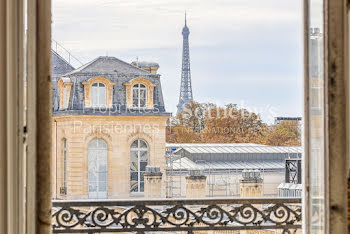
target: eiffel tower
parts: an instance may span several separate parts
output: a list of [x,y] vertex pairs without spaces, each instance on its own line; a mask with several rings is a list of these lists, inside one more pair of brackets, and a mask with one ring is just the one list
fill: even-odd
[[194,100],[193,99],[192,91],[191,78],[190,66],[189,45],[189,28],[187,27],[186,12],[185,15],[185,26],[184,26],[182,31],[183,39],[183,45],[182,62],[182,66],[181,83],[179,101],[177,107],[177,114],[181,113],[184,105],[189,102]]

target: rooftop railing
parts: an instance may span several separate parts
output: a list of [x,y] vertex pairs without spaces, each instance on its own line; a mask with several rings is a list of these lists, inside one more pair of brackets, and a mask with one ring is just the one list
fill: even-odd
[[301,199],[297,198],[250,198],[228,199],[205,199],[158,199],[136,200],[59,200],[52,201],[53,206],[52,225],[53,233],[102,233],[125,232],[143,233],[148,232],[172,232],[183,231],[188,232],[213,230],[217,231],[224,230],[264,230],[269,231],[280,230],[280,233],[299,233],[301,229]]

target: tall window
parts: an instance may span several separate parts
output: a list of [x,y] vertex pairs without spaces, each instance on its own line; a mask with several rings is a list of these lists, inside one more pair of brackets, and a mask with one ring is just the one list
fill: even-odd
[[88,193],[89,199],[100,199],[107,198],[107,146],[106,142],[102,139],[96,138],[91,141],[88,146]]
[[139,108],[146,107],[146,86],[142,84],[135,84],[133,87],[133,107]]
[[94,107],[105,107],[106,105],[106,88],[104,84],[99,82],[92,84],[91,93],[91,106]]
[[67,140],[65,139],[63,139],[63,186],[66,190],[67,186]]
[[63,86],[63,108],[67,108],[68,105],[67,100],[67,87],[65,86]]
[[131,145],[130,150],[130,192],[135,193],[145,192],[144,191],[144,175],[146,167],[148,164],[148,147],[146,142],[142,140],[139,139],[134,141]]

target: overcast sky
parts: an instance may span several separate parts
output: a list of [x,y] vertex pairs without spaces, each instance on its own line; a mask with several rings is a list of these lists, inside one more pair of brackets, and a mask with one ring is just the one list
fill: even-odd
[[184,24],[184,12],[187,11],[187,20],[190,31],[190,53],[193,95],[196,102],[211,102],[221,105],[232,103],[260,113],[265,121],[272,122],[274,116],[301,116],[302,110],[302,1],[286,0],[138,0],[53,0],[53,37],[81,61],[85,63],[101,55],[114,56],[130,63],[138,57],[140,61],[153,61],[159,63],[164,97],[167,111],[175,113],[179,94],[181,74],[182,39],[181,31]]

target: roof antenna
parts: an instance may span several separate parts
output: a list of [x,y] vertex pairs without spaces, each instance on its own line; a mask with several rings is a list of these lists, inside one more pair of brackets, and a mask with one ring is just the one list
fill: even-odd
[[138,62],[138,58],[139,59],[137,55],[136,57],[136,62]]
[[187,15],[185,10],[185,25],[187,25]]

